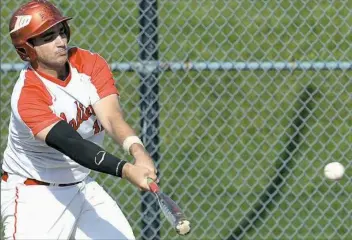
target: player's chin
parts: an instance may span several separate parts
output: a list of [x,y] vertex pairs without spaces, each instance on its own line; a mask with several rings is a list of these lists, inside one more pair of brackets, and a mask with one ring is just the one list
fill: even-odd
[[59,67],[60,66],[64,66],[68,60],[68,56],[66,55],[58,55],[60,56],[56,56],[54,60],[55,60],[54,66],[55,65]]

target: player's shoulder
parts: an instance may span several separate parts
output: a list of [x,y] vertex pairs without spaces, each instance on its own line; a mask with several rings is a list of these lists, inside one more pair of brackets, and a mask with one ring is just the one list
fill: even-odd
[[27,66],[21,71],[14,88],[14,92],[19,91],[20,91],[25,88],[41,88],[43,87],[43,83],[42,82],[32,69],[28,66]]
[[102,64],[107,64],[105,59],[100,55],[97,53],[92,52],[88,50],[77,47],[71,47],[69,50],[69,61],[73,67],[74,66],[80,72],[88,73],[92,72],[94,68]]
[[[15,84],[13,89],[11,98],[11,102],[17,106],[17,103],[20,97],[32,98],[36,98],[40,97],[45,96],[47,95],[47,91],[45,86],[44,85],[44,84],[30,67],[26,67],[21,71],[19,76]],[[13,104],[12,107],[14,106]]]

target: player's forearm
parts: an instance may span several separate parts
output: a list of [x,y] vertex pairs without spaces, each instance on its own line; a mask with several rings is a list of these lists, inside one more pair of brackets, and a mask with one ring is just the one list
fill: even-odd
[[114,156],[95,144],[82,138],[75,130],[64,121],[60,121],[51,129],[47,135],[45,140],[48,145],[68,156],[73,160],[85,167],[97,171],[120,177],[122,177],[122,172],[126,162]]
[[129,136],[131,136],[136,135],[135,131],[130,127],[122,117],[114,117],[116,118],[110,120],[108,123],[108,127],[106,128],[104,127],[109,136],[113,138],[114,141],[118,144],[122,146],[125,139]]
[[[124,142],[128,137],[136,135],[135,131],[121,118],[122,119],[114,119],[116,120],[110,122],[109,125],[107,132],[114,140],[117,143],[121,146],[123,146]],[[141,155],[146,154],[147,154],[145,150],[143,145],[139,144],[135,143],[137,144],[132,144],[130,148],[129,147],[129,152],[135,159],[139,159]]]
[[[131,138],[131,136],[136,136],[135,132],[124,119],[124,115],[119,103],[118,98],[113,95],[104,98],[99,101],[93,105],[97,117],[103,126],[105,130],[114,141],[121,146],[125,147],[129,147],[128,152],[133,155],[135,159],[140,158],[139,154],[146,153],[144,150],[143,143],[141,143],[140,139],[136,139],[135,137]],[[131,140],[139,140],[140,144],[134,144],[135,141]],[[127,143],[132,143],[131,145]]]

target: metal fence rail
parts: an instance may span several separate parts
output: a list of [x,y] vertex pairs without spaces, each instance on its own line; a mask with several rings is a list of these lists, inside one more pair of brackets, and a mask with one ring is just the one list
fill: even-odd
[[[156,156],[163,190],[182,206],[193,224],[193,232],[185,238],[177,236],[164,217],[158,213],[143,215],[140,192],[123,181],[97,173],[92,174],[117,201],[128,218],[138,239],[352,239],[351,219],[352,199],[351,175],[352,143],[351,133],[352,91],[352,10],[350,1],[331,1],[309,0],[290,1],[282,0],[255,1],[249,0],[149,1],[61,0],[55,2],[66,14],[73,17],[70,23],[72,35],[70,44],[98,52],[108,61],[114,74],[127,121],[142,135],[148,133],[151,137],[143,138],[152,155]],[[24,0],[2,0],[1,5],[1,129],[1,153],[6,146],[10,95],[19,71],[23,66],[11,45],[7,32],[10,13]],[[340,182],[329,181],[323,177],[323,166],[332,161],[340,161],[346,168],[346,174]],[[107,136],[104,147],[118,156],[132,160]],[[144,209],[156,203],[143,201]],[[141,122],[147,126],[149,130],[141,128]]]
[[[337,62],[333,61],[319,62],[263,62],[238,62],[234,61],[224,62],[169,62],[150,61],[146,62],[129,62],[121,63],[115,62],[110,64],[111,71],[124,72],[124,71],[131,72],[136,72],[145,73],[169,71],[186,71],[190,70],[201,71],[218,71],[216,70],[226,71],[237,70],[235,71],[246,70],[278,70],[276,71],[287,70],[291,71],[296,70],[352,70],[352,62]],[[1,71],[6,72],[20,71],[25,65],[21,63],[10,64],[12,63],[3,63],[1,66]]]

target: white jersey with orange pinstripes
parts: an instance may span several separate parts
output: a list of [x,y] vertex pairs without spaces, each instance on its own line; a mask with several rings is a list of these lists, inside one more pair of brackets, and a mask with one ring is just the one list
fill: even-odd
[[118,94],[112,74],[106,61],[97,54],[78,48],[70,48],[69,55],[70,75],[63,81],[33,70],[29,65],[22,70],[13,91],[11,99],[11,113],[7,148],[4,153],[3,163],[2,167],[4,171],[21,175],[25,177],[52,183],[69,183],[81,181],[89,174],[90,170],[80,165],[58,151],[46,145],[46,143],[34,137],[37,133],[54,123],[63,120],[67,121],[82,137],[101,146],[104,136],[104,129],[96,117],[92,106],[103,97],[113,94]]

